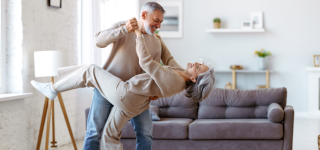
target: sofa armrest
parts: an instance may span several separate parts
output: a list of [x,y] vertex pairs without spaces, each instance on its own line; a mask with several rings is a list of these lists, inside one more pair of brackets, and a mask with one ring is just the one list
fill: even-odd
[[294,121],[294,110],[292,106],[287,105],[284,109],[284,133],[283,142],[284,140],[283,146],[283,150],[292,150],[293,142],[293,137]]

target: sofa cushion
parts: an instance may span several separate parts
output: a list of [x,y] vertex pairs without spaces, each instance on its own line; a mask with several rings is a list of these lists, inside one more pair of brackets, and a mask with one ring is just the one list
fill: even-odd
[[278,123],[282,121],[284,117],[284,111],[279,104],[275,103],[273,103],[269,105],[268,110],[268,119],[272,122]]
[[189,139],[281,139],[283,136],[283,124],[279,123],[273,123],[266,119],[195,119],[189,126]]
[[[158,121],[153,121],[153,138],[156,139],[187,139],[188,137],[188,130],[189,124],[193,121],[192,119],[182,118],[162,118]],[[133,128],[130,122],[128,122],[125,126],[122,131],[122,137],[120,138],[135,138],[135,133]]]
[[164,98],[160,98],[157,100],[151,101],[150,104],[153,105],[158,106],[160,109],[159,117],[162,118],[187,118],[196,119],[198,115],[198,103],[193,101],[185,96],[184,95],[185,92],[184,91],[180,93],[170,97]]
[[286,103],[287,92],[286,88],[271,88],[267,89],[247,90],[235,90],[215,88],[210,96],[201,102],[200,101],[199,106],[198,119],[232,119],[243,118],[241,119],[248,118],[267,118],[267,112],[268,106],[272,103],[277,103],[283,108],[285,107]]

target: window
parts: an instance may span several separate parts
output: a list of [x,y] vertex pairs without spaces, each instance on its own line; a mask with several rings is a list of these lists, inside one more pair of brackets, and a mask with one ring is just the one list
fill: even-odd
[[[101,30],[104,30],[108,28],[115,23],[119,21],[126,21],[134,16],[138,21],[139,17],[139,12],[140,10],[139,5],[139,1],[137,0],[110,0],[108,1],[101,1],[100,6],[100,24]],[[102,62],[105,62],[108,58],[110,54],[112,45],[111,44],[105,48],[101,50],[101,55],[100,55]]]
[[5,27],[5,1],[2,0],[0,3],[0,14],[1,18],[0,27],[0,60],[0,94],[5,93],[5,80],[5,61],[6,50],[5,41],[5,32],[6,34]]
[[81,64],[92,63],[99,65],[105,62],[108,58],[110,54],[111,43],[108,47],[102,49],[96,47],[93,43],[94,35],[100,31],[104,30],[108,28],[113,24],[119,21],[125,21],[133,17],[139,17],[139,0],[98,0],[94,1],[82,0],[82,4],[81,12],[82,10],[81,19]]

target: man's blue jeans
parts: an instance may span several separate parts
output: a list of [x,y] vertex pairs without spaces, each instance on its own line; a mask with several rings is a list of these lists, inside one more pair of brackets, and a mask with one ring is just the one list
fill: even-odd
[[[85,150],[99,150],[100,141],[102,133],[103,128],[106,122],[110,112],[113,105],[106,99],[105,99],[97,89],[94,89],[93,99],[90,110],[88,115],[86,135],[85,136],[83,148]],[[153,139],[152,134],[152,129],[153,127],[151,119],[149,112],[149,110],[147,110],[130,120],[130,121],[135,131],[136,135],[136,150],[151,150],[152,142]]]

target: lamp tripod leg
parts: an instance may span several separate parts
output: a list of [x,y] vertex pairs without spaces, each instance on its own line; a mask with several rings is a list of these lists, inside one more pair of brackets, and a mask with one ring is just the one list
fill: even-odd
[[52,107],[52,132],[53,138],[51,144],[52,142],[52,146],[50,147],[58,147],[54,144],[58,143],[55,141],[55,125],[54,110],[54,101],[51,102],[52,104],[51,103]]
[[[54,109],[54,101],[52,101],[52,132],[53,138],[51,144],[52,142],[52,146],[50,147],[58,147],[54,144],[58,143],[55,141],[55,124]],[[51,81],[53,85],[54,83],[54,77],[51,77]]]
[[41,140],[42,140],[43,130],[45,123],[46,116],[47,112],[48,104],[49,99],[46,97],[45,96],[45,101],[43,109],[42,117],[40,127],[38,138],[36,150],[40,150]]
[[73,135],[71,127],[69,121],[65,107],[61,94],[62,93],[58,93],[58,96],[57,94],[59,101],[59,102],[61,106],[62,111],[67,125],[68,129],[73,145],[74,149],[77,150],[77,148]]
[[50,127],[51,113],[52,105],[52,101],[54,100],[49,100],[48,107],[47,121],[46,136],[45,150],[48,150],[49,145],[49,141]]

